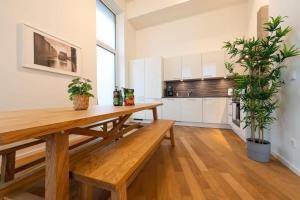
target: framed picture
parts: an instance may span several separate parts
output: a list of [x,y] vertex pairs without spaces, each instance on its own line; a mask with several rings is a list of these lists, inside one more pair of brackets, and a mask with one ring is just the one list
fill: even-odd
[[51,72],[64,74],[74,76],[80,76],[82,68],[82,59],[81,48],[64,40],[61,39],[25,24],[22,24],[22,30],[21,28],[22,36],[21,45],[22,53],[21,64],[23,67],[30,68],[47,71]]

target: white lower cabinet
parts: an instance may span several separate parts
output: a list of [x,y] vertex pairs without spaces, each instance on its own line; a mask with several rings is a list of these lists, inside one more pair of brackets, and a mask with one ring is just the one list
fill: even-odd
[[180,118],[182,117],[180,115],[181,111],[181,99],[171,98],[165,98],[162,100],[163,104],[163,109],[162,111],[163,119],[165,119],[178,121],[182,120]]
[[203,122],[206,123],[227,124],[227,99],[225,98],[203,98]]
[[163,102],[162,111],[163,114],[162,117],[164,119],[174,120],[184,122],[191,122],[219,124],[227,124],[227,116],[228,118],[227,109],[227,98],[165,98],[161,101]]
[[181,99],[181,121],[186,122],[202,122],[202,98],[183,98],[185,99]]

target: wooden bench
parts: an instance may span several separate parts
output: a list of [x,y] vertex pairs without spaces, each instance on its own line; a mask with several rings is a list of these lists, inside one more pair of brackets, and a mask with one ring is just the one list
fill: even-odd
[[[70,137],[69,145],[70,153],[70,164],[71,164],[81,159],[90,152],[100,148],[121,137],[122,137],[122,134],[126,134],[134,129],[138,129],[142,127],[139,123],[134,123],[124,124],[119,134],[113,135],[104,135],[102,131],[107,131],[114,128],[116,126],[119,119],[108,120],[89,125],[88,129],[76,128],[70,130],[68,134],[73,134],[74,137]],[[14,174],[20,172],[18,176],[14,177],[14,179],[6,180],[4,183],[0,184],[0,200],[5,197],[7,199],[28,199],[29,194],[22,192],[25,189],[29,187],[34,183],[39,180],[43,180],[45,175],[45,153],[44,149],[35,152],[30,154],[26,154],[26,157],[19,158],[15,160],[11,159],[15,165],[10,165],[13,170]],[[13,152],[15,156],[17,150],[21,150],[24,148],[32,147],[37,144],[44,143],[43,139],[36,143],[36,140],[27,140],[20,143],[15,143],[8,145],[2,146],[0,149],[3,154]],[[94,128],[98,128],[99,126],[101,131],[91,130]]]
[[170,137],[172,146],[175,146],[173,129],[174,121],[164,120],[157,120],[149,125],[141,129],[102,149],[91,152],[84,158],[74,164],[71,168],[71,177],[83,184],[84,190],[82,199],[87,199],[92,198],[91,189],[86,189],[88,188],[95,187],[107,190],[111,192],[111,200],[126,200],[127,196],[126,191],[128,186],[136,176],[143,165],[150,157],[166,137],[166,133],[170,131]]

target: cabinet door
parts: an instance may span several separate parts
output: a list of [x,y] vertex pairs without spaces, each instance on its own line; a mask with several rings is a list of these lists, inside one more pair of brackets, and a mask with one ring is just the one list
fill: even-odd
[[134,89],[134,93],[136,98],[144,97],[145,95],[145,75],[144,77],[145,71],[145,60],[143,59],[136,59],[138,60],[133,60],[130,62],[129,75],[129,87]]
[[226,124],[227,124],[227,103],[226,98],[204,98],[203,101],[203,122],[207,123]]
[[145,59],[145,98],[162,98],[163,85],[162,84],[163,80],[162,79],[163,72],[162,71],[162,58],[158,57],[160,58],[149,58]]
[[224,52],[222,51],[218,51],[214,52],[202,53],[202,72],[203,78],[218,77],[225,77],[226,75],[225,71],[224,56]]
[[[145,99],[145,103],[161,103],[162,101],[159,97],[159,99],[152,98],[150,99]],[[146,113],[145,119],[152,120],[153,120],[153,114],[152,110],[148,110],[144,112]],[[158,120],[159,119],[163,118],[162,117],[162,106],[161,106],[157,107]]]
[[164,79],[165,81],[172,80],[181,80],[181,57],[172,57],[168,58],[165,58],[164,61]]
[[180,121],[180,99],[170,98],[166,98],[162,100],[163,102],[162,110],[163,118],[164,119],[166,119]]
[[190,122],[202,122],[202,99],[200,98],[187,98],[181,100],[181,121]]
[[182,57],[182,79],[197,79],[202,78],[202,58],[201,54],[197,54],[193,55],[187,55]]

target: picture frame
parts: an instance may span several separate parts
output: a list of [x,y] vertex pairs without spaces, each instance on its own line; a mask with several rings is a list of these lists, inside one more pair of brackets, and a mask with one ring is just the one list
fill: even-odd
[[82,70],[82,51],[80,47],[67,41],[47,33],[31,26],[26,24],[21,24],[21,60],[21,65],[22,67],[57,73],[73,76],[80,77]]

